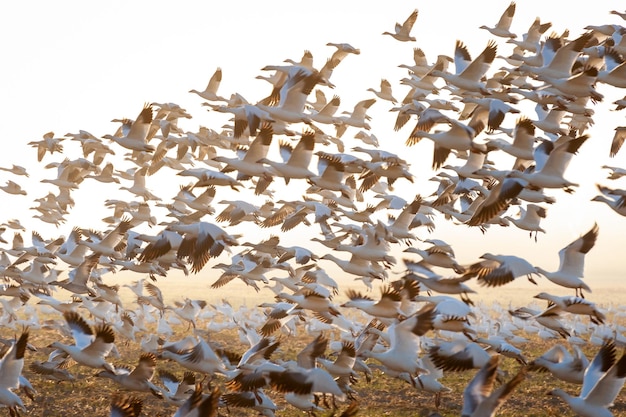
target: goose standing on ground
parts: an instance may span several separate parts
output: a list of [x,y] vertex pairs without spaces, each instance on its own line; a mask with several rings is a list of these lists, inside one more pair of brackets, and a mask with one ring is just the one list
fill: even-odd
[[621,390],[626,380],[626,352],[617,361],[617,354],[615,343],[609,339],[603,343],[601,348],[585,371],[583,382],[579,396],[575,397],[558,388],[553,390],[548,394],[556,396],[564,400],[577,415],[584,417],[612,417],[613,413],[608,410]]
[[584,297],[583,290],[591,292],[590,288],[582,279],[583,277],[585,256],[594,246],[598,236],[599,228],[597,224],[593,224],[595,225],[584,235],[578,238],[559,251],[559,257],[560,263],[557,271],[551,272],[536,266],[537,271],[546,277],[547,279],[556,284],[568,288],[574,288],[576,291],[576,296]]
[[418,11],[416,8],[402,24],[396,22],[393,33],[385,31],[382,35],[389,35],[397,40],[403,42],[414,41],[417,39],[409,34],[410,33],[417,19],[418,15]]

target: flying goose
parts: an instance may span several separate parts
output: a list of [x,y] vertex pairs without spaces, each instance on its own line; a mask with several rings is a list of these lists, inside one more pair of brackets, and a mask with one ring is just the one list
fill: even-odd
[[558,296],[546,293],[547,292],[542,292],[533,297],[536,298],[543,299],[548,301],[548,306],[544,311],[540,313],[538,317],[549,315],[563,311],[573,314],[587,315],[592,323],[597,324],[601,324],[605,322],[606,318],[605,314],[597,308],[597,306],[592,302],[580,297],[572,296]]
[[0,404],[9,408],[9,416],[14,417],[19,416],[18,409],[26,410],[22,400],[14,391],[20,387],[20,379],[24,363],[24,356],[28,342],[29,333],[28,329],[24,329],[17,340],[12,343],[0,361],[0,374],[3,378],[0,378]]
[[146,142],[149,130],[153,120],[153,109],[151,105],[147,104],[144,106],[136,120],[131,122],[129,121],[128,131],[121,136],[111,135],[109,134],[102,136],[106,139],[108,139],[117,143],[123,147],[134,151],[153,152],[156,148]]
[[156,368],[156,354],[143,352],[140,356],[138,364],[132,370],[124,366],[116,366],[114,372],[107,370],[100,371],[95,375],[98,377],[108,378],[120,385],[123,389],[131,391],[150,392],[157,397],[162,398],[163,394],[161,393],[162,389],[151,382],[153,376]]
[[518,36],[510,31],[511,24],[515,13],[516,6],[515,2],[511,2],[501,16],[497,24],[493,27],[489,27],[485,25],[480,26],[480,29],[484,29],[488,31],[495,36],[506,38],[515,38]]
[[395,39],[402,42],[414,41],[417,39],[409,34],[410,33],[417,19],[418,15],[418,10],[416,9],[411,12],[411,13],[407,19],[405,20],[403,24],[397,23],[395,25],[393,33],[385,31],[382,35],[390,35]]
[[564,400],[577,415],[584,417],[612,417],[613,413],[608,408],[612,406],[615,399],[623,387],[626,377],[626,354],[622,355],[618,361],[615,343],[609,338],[604,343],[594,358],[585,370],[583,381],[580,394],[575,397],[567,393],[561,388],[554,389],[548,394],[556,396]]
[[513,255],[503,255],[499,254],[485,253],[480,257],[483,261],[476,262],[468,267],[465,275],[471,277],[476,276],[480,285],[491,287],[504,285],[519,277],[526,276],[531,283],[537,284],[531,275],[535,274],[538,275],[536,268],[528,261],[520,257]]
[[226,102],[227,100],[217,94],[220,84],[222,80],[222,69],[218,67],[210,78],[208,83],[204,90],[200,91],[193,89],[188,92],[194,93],[206,100],[211,101],[222,101]]
[[143,401],[136,397],[124,395],[114,395],[111,397],[110,408],[110,417],[139,417],[143,408]]
[[597,187],[601,194],[595,196],[591,201],[597,201],[602,202],[606,204],[615,212],[622,216],[626,216],[626,191],[618,189],[612,189],[608,187],[597,184]]
[[567,348],[561,344],[556,344],[551,348],[539,357],[530,362],[528,370],[539,371],[547,369],[553,376],[563,381],[580,385],[583,383],[585,372],[589,364],[589,360],[578,346],[572,346],[573,354],[567,351]]
[[[473,60],[471,60],[460,72],[458,66],[455,74],[437,70],[432,71],[433,75],[443,78],[450,87],[455,87],[463,91],[479,93],[486,92],[486,84],[481,80],[487,72],[496,56],[497,44],[493,41],[489,41],[484,50]],[[463,43],[457,40],[455,51],[455,58],[457,54],[465,56],[469,62],[470,57]],[[460,61],[455,60],[455,64]],[[462,54],[460,51],[464,51]]]
[[560,261],[558,270],[553,272],[548,271],[540,267],[536,267],[536,270],[552,282],[567,288],[575,288],[577,296],[584,297],[583,290],[591,292],[590,288],[583,280],[585,255],[593,248],[598,237],[599,228],[597,222],[589,231],[569,244],[558,252]]
[[420,338],[433,328],[433,324],[435,304],[427,304],[410,317],[404,320],[395,322],[386,329],[390,337],[390,343],[389,348],[381,352],[371,350],[366,352],[361,352],[361,355],[367,357],[377,360],[386,368],[400,372],[408,372],[413,378],[426,371],[420,365],[419,359],[420,347]]
[[492,417],[496,415],[496,411],[506,402],[511,395],[513,391],[520,383],[524,381],[526,374],[525,369],[522,367],[514,377],[494,390],[494,385],[496,380],[499,361],[499,356],[495,355],[490,358],[488,363],[479,370],[464,390],[463,397],[463,407],[461,413],[461,417]]
[[105,359],[114,347],[115,335],[111,326],[107,324],[101,324],[92,328],[82,316],[78,312],[70,311],[63,314],[63,315],[71,331],[74,341],[73,345],[64,344],[58,341],[53,342],[50,347],[64,352],[80,365],[96,368],[103,368],[111,372],[115,372],[115,368],[109,363]]

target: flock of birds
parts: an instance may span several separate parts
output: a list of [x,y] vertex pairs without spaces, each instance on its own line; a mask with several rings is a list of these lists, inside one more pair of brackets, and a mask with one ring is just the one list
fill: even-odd
[[[41,180],[56,190],[34,200],[37,220],[61,227],[73,211],[75,190],[99,182],[126,192],[130,199],[107,199],[106,231],[74,226],[68,235],[46,240],[32,229],[30,243],[20,219],[7,220],[0,231],[13,231],[13,239],[0,237],[2,325],[21,335],[6,341],[0,368],[0,402],[13,416],[29,409],[22,397],[37,395],[37,380],[74,381],[77,367],[91,368],[133,394],[112,396],[111,416],[139,416],[143,402],[135,393],[144,391],[178,407],[175,416],[214,416],[227,407],[247,407],[267,417],[276,414],[275,396],[292,406],[311,413],[323,412],[359,395],[356,381],[369,380],[376,370],[434,395],[437,408],[442,394],[451,390],[439,381],[444,372],[477,370],[464,392],[462,416],[493,416],[532,370],[546,369],[557,379],[581,386],[578,395],[559,389],[551,391],[580,416],[607,416],[626,379],[626,357],[616,351],[626,344],[618,325],[610,325],[606,311],[585,297],[591,286],[583,279],[585,258],[600,236],[597,223],[559,250],[559,269],[550,272],[514,255],[486,253],[470,265],[457,262],[454,249],[436,235],[438,222],[448,221],[488,233],[491,227],[510,226],[537,236],[560,192],[574,193],[579,185],[567,179],[567,166],[589,139],[595,104],[604,99],[598,85],[626,88],[626,28],[618,24],[585,27],[581,34],[548,33],[552,23],[535,20],[521,37],[509,31],[517,6],[512,2],[494,27],[481,26],[494,37],[473,60],[467,46],[458,40],[452,57],[440,55],[432,63],[417,46],[399,87],[385,79],[350,111],[340,111],[343,101],[333,91],[332,75],[344,59],[357,59],[361,50],[345,43],[328,43],[335,51],[319,70],[307,50],[300,60],[265,66],[261,78],[269,83],[265,97],[252,103],[238,93],[220,96],[221,69],[217,70],[204,90],[191,90],[212,113],[226,113],[232,122],[219,131],[204,127],[195,132],[185,131],[177,123],[192,116],[174,103],[147,103],[134,120],[120,119],[118,131],[99,138],[86,131],[57,138],[52,132],[28,144],[37,149],[38,163],[58,155],[60,160],[46,164],[57,176]],[[370,126],[368,111],[377,101],[386,102],[397,115],[394,130],[413,124],[406,147],[430,140],[434,145],[432,164],[436,189],[432,194],[414,192],[408,158],[382,149]],[[236,279],[275,298],[254,309],[238,309],[191,298],[168,305],[158,286],[172,272],[216,275],[215,290]],[[547,303],[498,311],[474,305],[471,283],[496,288],[527,277],[534,285],[541,276],[563,288],[561,296],[540,291],[535,297]],[[144,277],[127,286],[137,298],[133,307],[121,301],[118,285],[107,285],[107,274],[124,270]],[[238,329],[249,349],[239,355],[212,342],[211,333],[226,328]],[[520,329],[552,341],[552,349],[530,361],[521,349]],[[599,184],[596,200],[609,206],[620,216],[626,215],[625,190]],[[18,180],[30,173],[20,165],[0,168],[11,176],[1,190],[20,199],[27,195]],[[112,364],[119,343],[135,343],[142,347],[135,368]],[[385,35],[401,42],[416,42],[410,33],[419,16],[417,10]],[[72,342],[36,347],[29,344],[29,333],[45,328]],[[292,360],[280,356],[281,336],[311,341]],[[512,358],[521,364],[519,373],[498,385],[502,358]],[[159,185],[147,186],[157,176],[182,183],[174,195],[167,197]],[[626,138],[626,127],[617,126],[609,151],[615,157]],[[156,367],[159,361],[174,361],[186,370],[183,378]],[[26,362],[31,348],[49,352],[47,360]],[[333,275],[353,278],[355,286],[343,291]],[[79,144],[83,156],[71,159],[64,144]],[[580,347],[597,344],[597,354],[589,361]],[[613,181],[626,174],[623,168],[606,166]],[[299,232],[301,245],[283,245],[280,241]],[[189,326],[186,337],[175,338],[175,326]],[[356,415],[359,406],[353,401],[341,414]],[[54,320],[39,320],[39,310],[45,307]],[[410,197],[393,193],[401,185],[412,193]],[[615,101],[616,112],[626,107],[626,99]],[[528,113],[529,103],[537,111],[534,119]],[[403,87],[403,99],[393,97]],[[511,46],[510,54],[497,53]]]

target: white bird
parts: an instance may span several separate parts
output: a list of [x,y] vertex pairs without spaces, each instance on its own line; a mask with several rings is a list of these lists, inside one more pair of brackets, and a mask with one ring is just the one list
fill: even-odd
[[410,33],[417,19],[418,15],[418,11],[416,8],[402,24],[396,22],[393,33],[385,31],[382,35],[389,35],[397,40],[403,42],[414,41],[417,39],[409,34]]
[[127,121],[124,123],[129,123],[128,131],[122,134],[124,136],[106,135],[102,137],[109,139],[128,149],[135,151],[153,152],[155,148],[147,143],[147,138],[153,118],[153,110],[151,105],[146,104],[135,121]]
[[499,37],[508,38],[515,38],[518,36],[511,32],[510,33],[510,29],[515,12],[516,6],[515,2],[511,2],[510,4],[503,13],[497,23],[494,27],[489,27],[485,25],[480,26],[480,29],[484,29],[488,31],[492,34]]
[[561,312],[561,311],[573,314],[587,315],[594,324],[601,324],[605,322],[606,318],[605,314],[592,302],[580,297],[572,296],[557,296],[544,292],[542,292],[533,297],[536,298],[543,299],[548,301],[549,305],[544,311],[539,314],[539,317]]
[[114,347],[115,335],[111,326],[107,324],[97,325],[94,329],[89,325],[84,318],[74,311],[64,312],[64,317],[71,331],[74,341],[74,345],[67,345],[57,341],[54,342],[49,346],[64,352],[80,365],[96,368],[103,368],[108,371],[115,372],[115,368],[109,363],[105,359]]
[[603,343],[601,348],[586,369],[580,393],[576,398],[559,388],[553,390],[548,394],[556,396],[564,400],[577,415],[584,417],[612,417],[613,413],[609,410],[626,381],[626,354],[623,354],[618,361],[615,343],[610,338]]
[[589,360],[578,346],[573,346],[573,354],[567,351],[566,347],[560,344],[556,344],[551,348],[539,357],[530,362],[529,367],[533,371],[546,369],[555,377],[566,382],[582,385],[585,372],[589,364]]
[[217,94],[218,89],[222,80],[222,69],[218,67],[213,74],[204,90],[200,91],[193,89],[188,92],[194,93],[206,100],[211,101],[222,101],[226,102],[227,100]]
[[434,311],[435,307],[434,304],[427,304],[416,313],[410,317],[400,322],[395,322],[387,329],[389,336],[389,346],[387,350],[380,352],[371,350],[366,352],[361,352],[362,356],[369,357],[378,361],[386,367],[393,371],[404,372],[408,372],[413,378],[426,371],[420,365],[419,359],[420,347],[420,338],[429,330],[433,328]]
[[529,281],[537,285],[536,281],[532,277],[533,274],[538,275],[538,272],[532,264],[523,258],[513,255],[505,255],[485,253],[480,258],[485,260],[476,263],[469,266],[466,275],[473,276],[477,276],[478,284],[490,287],[501,286],[513,281],[519,277],[526,276]]
[[553,272],[548,271],[540,267],[536,267],[536,270],[552,282],[563,287],[576,289],[576,295],[584,298],[583,290],[591,292],[591,289],[582,279],[584,275],[584,266],[585,256],[594,246],[598,237],[599,229],[598,225],[594,223],[594,226],[586,233],[569,244],[559,251],[559,269]]
[[[455,87],[463,91],[478,93],[483,93],[487,91],[486,84],[481,80],[487,72],[496,56],[497,45],[494,41],[490,41],[481,54],[480,54],[460,71],[457,65],[457,73],[454,74],[443,71],[437,70],[432,71],[432,74],[443,78],[450,87]],[[465,46],[462,42],[457,40],[455,51],[455,57],[459,54],[464,55],[469,60],[470,57]]]
[[29,334],[27,329],[22,332],[18,339],[12,343],[9,348],[0,361],[0,403],[9,409],[9,416],[14,417],[20,416],[18,410],[26,410],[22,400],[14,391],[20,387],[20,379],[24,363],[24,355],[27,347]]
[[155,354],[145,352],[140,355],[138,364],[132,370],[123,366],[116,366],[114,372],[107,370],[101,371],[95,375],[99,377],[109,378],[121,386],[124,390],[143,392],[150,392],[157,397],[162,398],[163,394],[161,393],[162,389],[150,381],[155,373],[157,359]]
[[479,370],[464,390],[463,397],[463,407],[461,413],[461,417],[492,417],[496,415],[496,411],[504,404],[511,395],[513,391],[525,378],[525,370],[523,368],[510,380],[494,390],[498,367],[499,359],[499,355],[495,355],[490,358],[488,363]]

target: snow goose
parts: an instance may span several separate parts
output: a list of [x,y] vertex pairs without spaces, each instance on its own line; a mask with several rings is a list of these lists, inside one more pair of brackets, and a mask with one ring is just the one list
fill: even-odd
[[610,417],[614,414],[607,409],[612,406],[615,399],[621,390],[626,380],[626,353],[617,360],[617,354],[614,342],[608,338],[604,343],[585,371],[583,382],[579,396],[575,397],[558,388],[553,390],[548,393],[564,400],[577,415],[584,417]]
[[228,370],[223,361],[217,354],[207,341],[200,337],[196,344],[190,349],[177,352],[167,349],[162,349],[160,353],[161,358],[173,360],[188,370],[208,375],[219,374],[226,375]]
[[483,227],[487,223],[492,223],[496,222],[500,224],[501,215],[506,211],[512,202],[522,191],[528,184],[527,180],[520,178],[516,178],[509,174],[500,181],[493,183],[493,181],[486,197],[476,205],[471,217],[465,222],[470,226],[476,226]]
[[514,310],[509,310],[509,314],[523,320],[527,320],[534,318],[536,322],[550,330],[555,332],[563,338],[567,339],[571,337],[570,331],[560,319],[559,321],[560,316],[558,312],[554,312],[553,314],[549,314],[541,315],[541,311],[526,307],[520,307]]
[[[260,103],[256,106],[269,113],[272,120],[281,121],[288,123],[310,123],[311,121],[309,114],[305,113],[306,100],[317,84],[323,81],[321,75],[318,71],[301,66],[296,65],[285,69],[288,73],[287,79],[280,89],[279,94],[279,100],[277,106],[271,106]],[[266,66],[265,69],[272,69],[285,70],[274,66]]]
[[502,139],[494,139],[488,141],[488,145],[503,151],[517,158],[514,168],[518,167],[522,161],[533,161],[533,151],[535,140],[535,127],[532,121],[526,117],[521,117],[517,120],[513,135],[513,142],[509,143]]
[[320,259],[329,260],[333,262],[346,273],[358,276],[359,277],[370,277],[374,279],[385,279],[387,275],[386,269],[375,262],[360,258],[358,255],[354,254],[347,260],[341,259],[331,253],[329,253],[322,256]]
[[212,223],[200,221],[189,224],[176,223],[169,226],[170,230],[184,234],[183,240],[178,248],[177,255],[178,259],[185,259],[192,263],[192,272],[196,273],[201,270],[211,257],[217,257],[225,250],[229,251],[231,246],[235,246],[239,244],[237,240],[239,236],[230,234],[220,227]]
[[383,35],[390,35],[395,39],[402,42],[414,41],[417,39],[409,34],[410,33],[417,19],[418,15],[418,10],[416,9],[411,12],[411,13],[407,19],[401,24],[397,22],[394,28],[394,32],[383,32]]
[[513,44],[525,51],[536,53],[541,49],[541,36],[552,26],[552,22],[541,23],[540,19],[538,16],[533,22],[526,33],[522,34],[522,40],[509,39],[505,42]]
[[165,389],[161,391],[166,401],[172,404],[179,406],[183,404],[194,390],[196,378],[194,373],[190,371],[185,371],[183,377],[180,379],[170,372],[163,370],[159,370],[158,377],[165,387]]
[[107,370],[100,371],[95,375],[98,377],[109,378],[126,390],[142,392],[150,392],[157,397],[162,398],[161,388],[151,382],[156,366],[157,359],[155,354],[143,352],[140,356],[138,364],[132,370],[124,366],[116,366],[114,372]]
[[506,38],[515,38],[518,36],[510,31],[510,29],[515,12],[516,6],[515,2],[511,2],[501,16],[497,24],[493,27],[489,27],[485,25],[480,26],[480,29],[484,29],[488,31],[495,36]]
[[328,344],[328,339],[322,333],[299,352],[295,363],[291,362],[283,364],[286,369],[267,372],[267,379],[274,390],[285,393],[285,400],[296,407],[305,410],[320,410],[313,402],[314,394],[328,394],[340,400],[345,398],[345,394],[328,371],[315,366],[316,358],[323,354]]
[[569,98],[574,98],[589,97],[595,101],[601,101],[605,97],[595,89],[594,85],[598,80],[599,72],[597,68],[593,67],[588,67],[582,71],[567,78],[555,78],[544,75],[538,75],[538,79],[545,82],[545,86],[539,87],[542,89],[554,90],[559,94]]
[[426,371],[420,366],[419,359],[421,337],[426,333],[433,328],[433,323],[435,306],[432,304],[427,304],[410,317],[402,321],[395,322],[386,329],[390,337],[390,344],[388,349],[382,352],[374,351],[361,352],[362,356],[369,357],[378,361],[385,367],[393,371],[403,372],[407,372],[414,377]]
[[490,360],[492,355],[485,350],[482,346],[474,342],[463,340],[454,340],[447,342],[440,342],[436,345],[430,346],[427,350],[429,358],[436,367],[444,371],[454,372],[480,368],[486,365]]
[[295,148],[289,142],[280,142],[280,152],[283,162],[278,162],[270,160],[266,158],[262,158],[257,162],[270,165],[273,174],[283,178],[287,185],[291,179],[301,179],[314,177],[316,175],[308,168],[312,158],[315,141],[315,133],[310,130],[306,130],[302,135]]
[[238,158],[228,158],[221,155],[212,159],[227,165],[221,171],[226,173],[234,170],[238,170],[237,181],[248,179],[254,177],[261,176],[268,170],[258,161],[266,157],[273,137],[273,130],[270,124],[264,123],[261,127],[252,143],[246,148],[240,148],[239,152]]
[[[563,45],[560,37],[555,38],[553,42],[557,44],[556,49],[549,51],[544,46],[544,50],[542,50],[543,62],[540,66],[530,66],[526,64],[521,64],[518,69],[523,72],[528,72],[532,77],[545,76],[551,77],[554,79],[565,79],[571,76],[574,63],[580,55],[582,51],[592,37],[592,32],[585,32],[577,38],[569,41]],[[549,42],[545,45],[552,45]]]
[[539,316],[549,315],[563,311],[564,312],[568,312],[572,314],[587,315],[593,324],[601,324],[605,322],[606,318],[605,314],[597,308],[597,306],[592,302],[583,298],[574,296],[558,296],[546,293],[547,292],[542,292],[533,297],[535,298],[547,300],[549,305]]
[[626,127],[622,126],[615,127],[615,133],[612,140],[611,145],[609,156],[611,157],[615,157],[621,148],[623,144],[626,139]]
[[460,274],[464,273],[465,271],[464,267],[459,264],[451,253],[441,249],[438,245],[434,245],[426,249],[422,249],[415,247],[411,247],[404,250],[407,253],[415,253],[422,257],[422,261],[416,262],[406,259],[402,259],[409,270],[418,264],[424,265],[427,267],[433,266],[451,269]]
[[423,138],[428,138],[434,142],[433,157],[432,167],[436,170],[443,166],[449,155],[452,150],[459,151],[468,151],[474,148],[481,149],[473,140],[476,134],[474,129],[460,122],[450,118],[447,123],[451,126],[449,130],[430,132],[422,130],[416,131],[407,139],[406,144],[410,146],[417,144]]
[[20,336],[9,348],[0,361],[0,374],[2,377],[0,380],[0,403],[8,408],[10,417],[19,416],[19,409],[26,410],[21,399],[14,391],[20,387],[20,379],[24,363],[24,356],[28,342],[29,332],[25,328]]
[[591,292],[590,288],[582,279],[584,275],[584,267],[585,255],[593,248],[598,237],[599,229],[598,225],[594,223],[594,226],[586,233],[569,244],[559,251],[559,267],[557,271],[551,272],[536,266],[537,271],[543,275],[552,282],[563,287],[576,289],[576,295],[584,298],[583,290]]
[[598,201],[604,203],[614,211],[622,216],[626,216],[626,191],[618,189],[612,189],[606,186],[602,186],[598,184],[597,187],[601,194],[595,196],[591,201]]
[[526,276],[529,281],[537,285],[536,281],[532,277],[533,274],[538,275],[536,268],[529,262],[523,258],[512,255],[503,255],[499,254],[485,253],[480,258],[484,260],[473,264],[468,267],[468,272],[464,275],[476,276],[479,284],[489,287],[501,286],[513,281],[519,277]]
[[278,407],[266,393],[262,389],[258,389],[253,392],[243,391],[245,392],[231,392],[223,394],[220,398],[220,401],[224,403],[227,407],[235,407],[255,410],[261,416],[270,417],[274,417]]
[[18,195],[27,195],[27,192],[20,185],[15,182],[11,180],[7,180],[7,181],[6,185],[2,186],[0,186],[0,189],[9,194]]
[[492,417],[496,415],[496,411],[504,404],[511,395],[514,389],[525,379],[526,373],[524,367],[510,380],[494,390],[493,389],[497,376],[499,356],[492,356],[487,364],[480,369],[464,390],[463,397],[463,407],[461,413],[461,417]]
[[492,336],[488,338],[482,337],[476,338],[475,342],[481,344],[487,345],[488,349],[492,349],[503,356],[515,359],[518,362],[523,365],[527,365],[527,361],[520,349],[507,342],[503,337],[497,336]]
[[153,109],[151,105],[146,104],[135,121],[130,122],[129,130],[122,136],[117,136],[108,134],[103,137],[117,143],[124,148],[136,151],[152,152],[155,150],[154,146],[150,145],[146,142],[149,130],[153,120]]
[[75,343],[72,345],[67,345],[57,341],[54,342],[49,346],[64,352],[80,365],[96,368],[103,368],[108,371],[115,372],[115,368],[109,363],[105,359],[114,347],[115,338],[115,334],[111,326],[107,324],[102,324],[92,328],[82,316],[73,311],[63,313],[65,320],[71,331]]
[[529,370],[536,371],[548,370],[553,376],[566,382],[582,385],[585,371],[589,365],[589,361],[585,355],[578,346],[573,346],[573,354],[568,351],[562,344],[556,344],[551,348],[539,357],[530,362],[529,366]]
[[140,417],[143,406],[143,401],[140,399],[132,396],[122,395],[113,395],[111,399],[110,406],[110,417]]
[[[577,154],[580,147],[590,137],[587,135],[582,135],[577,137],[563,136],[554,143],[550,141],[544,141],[535,150],[535,161],[538,163],[534,169],[528,169],[522,172],[517,170],[511,171],[509,175],[514,178],[520,178],[528,181],[530,186],[542,188],[562,189],[567,192],[572,192],[572,188],[579,185],[564,178],[564,174],[574,155]],[[541,159],[546,162],[540,163]]]
[[177,410],[172,417],[217,417],[220,397],[220,391],[219,387],[214,387],[210,394],[203,393],[202,384],[197,383],[193,392],[189,397]]
[[346,296],[350,299],[341,305],[341,307],[348,308],[356,308],[376,318],[383,319],[396,318],[403,315],[400,309],[401,295],[390,286],[381,287],[381,296],[379,300],[375,300],[356,291],[351,289],[346,291]]
[[29,175],[25,167],[18,165],[12,164],[11,168],[4,167],[0,167],[0,171],[1,170],[13,173],[13,174],[18,175],[29,177]]
[[508,220],[520,229],[529,231],[530,238],[535,233],[535,243],[537,240],[537,236],[539,232],[545,233],[545,230],[539,225],[542,219],[546,218],[547,213],[547,209],[536,204],[527,204],[525,208],[521,206],[519,208],[519,216],[517,217],[505,216],[504,218]]
[[372,92],[378,97],[384,100],[389,101],[395,105],[398,101],[393,97],[391,83],[386,79],[382,79],[380,83],[380,90],[376,90],[373,88],[369,88],[366,90]]
[[218,67],[210,78],[208,83],[204,90],[200,91],[193,89],[188,92],[194,93],[206,100],[211,101],[222,101],[226,102],[227,100],[217,94],[218,89],[222,80],[222,69]]
[[[481,54],[480,54],[459,72],[455,74],[437,70],[432,71],[433,75],[441,77],[445,80],[449,87],[455,87],[463,91],[481,93],[486,91],[486,84],[481,80],[487,72],[496,56],[497,45],[494,41],[490,41]],[[455,52],[455,57],[458,50],[465,50],[466,58],[470,57],[461,41],[457,41]]]
[[61,143],[65,138],[54,138],[54,132],[49,132],[43,135],[43,139],[39,141],[32,141],[27,144],[31,146],[37,148],[37,158],[38,162],[41,162],[47,151],[52,155],[56,152],[63,153],[63,146]]
[[88,237],[79,241],[79,245],[87,246],[95,254],[106,256],[116,259],[121,258],[121,253],[117,251],[126,239],[126,233],[132,227],[130,219],[122,219],[115,227],[102,236],[99,232],[90,232]]

